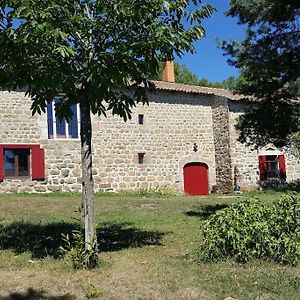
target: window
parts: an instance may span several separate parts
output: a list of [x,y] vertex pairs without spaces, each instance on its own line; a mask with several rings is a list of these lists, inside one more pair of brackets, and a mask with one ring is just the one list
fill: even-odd
[[144,164],[145,163],[144,159],[145,157],[145,153],[138,153],[138,163],[140,164]]
[[283,154],[279,154],[281,155],[263,155],[259,156],[259,161],[260,179],[261,181],[273,178],[276,178],[285,180],[286,178],[285,159]]
[[80,120],[79,105],[75,105],[71,106],[72,116],[68,122],[66,120],[60,121],[59,120],[55,114],[55,103],[56,103],[61,100],[55,99],[52,103],[48,103],[47,108],[47,112],[48,134],[48,138],[51,139],[67,139],[65,138],[75,139],[79,138],[80,126]]
[[138,117],[138,122],[140,125],[144,124],[144,115],[143,114],[139,114]]
[[267,178],[278,178],[279,176],[279,171],[278,160],[276,155],[269,155],[267,156],[266,157],[266,174]]
[[32,145],[26,144],[22,145],[6,144],[0,144],[0,181],[2,181],[6,178],[31,178],[34,180],[41,180],[45,179],[45,166],[44,149],[41,148],[40,145]]
[[6,178],[9,177],[29,177],[30,175],[30,149],[5,149],[4,152],[4,175]]

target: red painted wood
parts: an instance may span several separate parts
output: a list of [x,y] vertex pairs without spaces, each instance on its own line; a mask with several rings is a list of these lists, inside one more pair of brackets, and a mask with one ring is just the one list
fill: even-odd
[[4,160],[3,153],[5,149],[31,149],[31,161],[32,175],[32,179],[39,180],[45,179],[45,158],[44,149],[40,148],[40,145],[32,144],[0,144],[0,181],[3,181],[4,175]]
[[0,182],[3,181],[4,177],[4,151],[3,147],[0,146]]
[[265,156],[259,156],[259,164],[260,180],[262,181],[267,179],[267,175],[266,173],[267,169],[266,158]]
[[208,182],[208,168],[206,164],[198,163],[190,163],[184,166],[184,192],[190,195],[208,195],[209,191]]
[[280,178],[284,180],[286,179],[286,174],[285,159],[284,155],[283,154],[278,156],[279,172]]
[[31,157],[32,175],[32,179],[35,180],[41,180],[45,179],[45,160],[44,149],[40,148],[39,144],[31,147]]
[[38,146],[40,145],[32,144],[0,144],[0,148],[5,149],[32,149],[30,148]]

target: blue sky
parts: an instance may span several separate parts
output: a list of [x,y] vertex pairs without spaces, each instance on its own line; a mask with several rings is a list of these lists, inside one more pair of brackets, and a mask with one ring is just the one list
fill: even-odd
[[211,81],[222,81],[230,76],[237,76],[239,71],[227,64],[227,57],[223,56],[222,50],[217,47],[216,39],[224,40],[233,39],[242,40],[245,34],[245,27],[237,24],[237,19],[229,17],[225,17],[223,12],[227,10],[229,4],[229,0],[207,0],[207,2],[214,6],[218,10],[211,18],[204,21],[203,24],[206,31],[206,37],[195,44],[197,51],[197,53],[193,55],[189,54],[184,55],[181,59],[176,59],[176,61],[183,63],[196,75],[200,78],[205,78]]

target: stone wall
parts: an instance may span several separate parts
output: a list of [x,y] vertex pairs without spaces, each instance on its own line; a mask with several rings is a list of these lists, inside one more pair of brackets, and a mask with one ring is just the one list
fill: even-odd
[[284,149],[284,151],[286,158],[286,165],[287,181],[291,182],[298,181],[300,180],[300,158],[295,156],[289,149]]
[[234,168],[237,168],[238,172],[240,176],[239,181],[241,188],[245,190],[256,188],[258,187],[259,179],[258,153],[256,149],[252,149],[243,144],[238,141],[238,132],[235,128],[235,124],[236,124],[239,116],[245,112],[246,107],[243,103],[237,102],[229,101],[229,113],[230,125],[229,129],[230,133],[230,144],[232,160],[232,176],[234,176]]
[[48,129],[41,126],[41,122],[45,124],[45,120],[41,120],[38,115],[33,117],[32,118],[30,109],[31,105],[30,99],[24,96],[24,94],[19,92],[10,92],[0,92],[0,139],[1,143],[35,143],[39,141],[43,137],[45,138],[47,135],[47,131],[43,131],[43,129]]
[[216,99],[212,108],[213,130],[214,141],[215,147],[216,171],[216,191],[226,193],[231,192],[233,188],[232,176],[231,155],[230,143],[229,128],[229,114],[227,100],[225,99]]
[[[211,95],[204,95],[162,91],[149,94],[149,106],[138,105],[133,111],[132,119],[125,123],[121,118],[108,114],[108,118],[93,116],[93,171],[96,191],[114,191],[144,189],[168,186],[182,192],[184,187],[183,176],[184,165],[191,162],[201,162],[208,165],[209,179],[209,188],[216,186],[220,192],[229,192],[233,189],[234,167],[240,174],[240,184],[243,189],[257,188],[259,181],[259,169],[258,160],[259,150],[249,148],[237,141],[238,133],[234,127],[237,117],[245,112],[245,107],[242,102],[230,101],[224,98]],[[0,92],[0,144],[40,144],[45,150],[46,179],[42,181],[33,181],[29,179],[5,179],[0,184],[0,192],[39,192],[62,191],[81,191],[80,139],[48,139],[46,114],[31,117],[31,100],[19,92]],[[300,162],[288,149],[284,149],[286,160],[287,181],[294,181],[300,179]],[[145,164],[138,164],[138,153],[145,153]],[[144,114],[144,124],[138,124],[138,114]],[[194,143],[198,147],[195,153]]]
[[[210,100],[202,97],[176,93],[159,92],[149,95],[149,106],[140,105],[135,109],[131,120],[124,124],[123,120],[118,117],[103,118],[98,122],[94,122],[94,142],[95,148],[94,161],[98,169],[98,173],[95,177],[98,183],[98,189],[111,188],[115,190],[127,190],[145,188],[154,188],[160,186],[170,186],[182,191],[183,185],[183,169],[181,163],[184,160],[192,155],[190,159],[207,163],[209,167],[210,181],[212,186],[215,181],[215,168],[214,147],[212,135],[212,125]],[[138,153],[145,153],[145,164],[138,165]],[[144,125],[138,124],[138,114],[144,114]],[[193,143],[197,143],[199,149],[195,156],[193,149]]]
[[[242,115],[246,110],[247,106],[241,102],[229,101],[230,129],[230,144],[232,160],[232,173],[235,166],[239,169],[240,177],[241,188],[245,190],[253,189],[258,187],[260,182],[259,175],[259,163],[258,158],[261,148],[257,149],[253,146],[254,147],[249,147],[245,145],[238,142],[238,133],[235,127],[238,117]],[[283,154],[285,154],[286,169],[287,181],[294,181],[300,179],[300,160],[292,154],[290,149],[286,148],[287,149],[281,149]]]
[[[209,168],[209,179],[210,187],[216,184],[215,169],[215,159],[211,105],[213,100],[210,96],[189,95],[184,93],[160,92],[149,94],[149,106],[139,105],[133,112],[132,119],[125,123],[121,118],[108,115],[108,118],[93,116],[93,155],[95,190],[100,191],[104,190],[115,191],[141,189],[170,186],[179,191],[183,191],[183,167],[186,162],[205,162]],[[31,100],[25,97],[23,93],[15,92],[11,93],[0,92],[0,144],[40,144],[45,150],[46,177],[45,181],[37,181],[14,179],[5,179],[0,185],[0,192],[22,192],[77,191],[81,189],[80,140],[62,139],[48,140],[46,115],[32,117],[30,112]],[[145,164],[138,164],[138,153],[145,153]],[[138,124],[138,114],[144,114],[145,123],[142,125]],[[198,146],[198,151],[194,153],[193,148],[195,142]]]

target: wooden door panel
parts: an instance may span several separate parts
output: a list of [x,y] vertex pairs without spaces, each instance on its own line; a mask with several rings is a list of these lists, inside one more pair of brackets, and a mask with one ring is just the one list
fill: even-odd
[[190,163],[184,166],[184,192],[190,195],[208,195],[209,191],[208,184],[208,168],[206,164],[200,163]]

